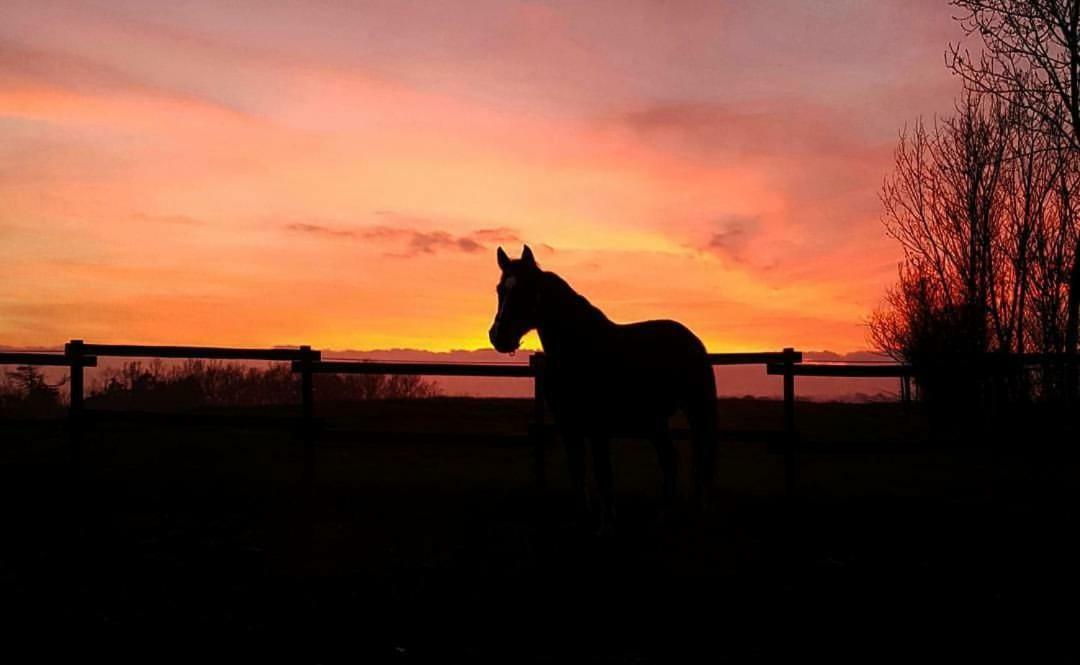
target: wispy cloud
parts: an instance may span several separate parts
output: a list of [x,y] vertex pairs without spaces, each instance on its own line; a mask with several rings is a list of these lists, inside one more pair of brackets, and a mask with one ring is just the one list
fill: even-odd
[[138,213],[132,215],[132,219],[138,222],[150,224],[160,224],[189,226],[202,225],[203,221],[186,215],[170,214],[154,214]]
[[129,100],[174,102],[191,108],[223,113],[248,121],[258,119],[258,115],[240,100],[230,99],[226,85],[219,90],[209,86],[201,86],[150,74],[129,63],[110,61],[107,53],[81,53],[77,50],[53,45],[37,47],[19,45],[10,42],[0,44],[0,71],[4,76],[0,81],[0,90],[62,91],[78,98],[108,96]]
[[[628,110],[602,120],[609,126],[623,128],[655,148],[678,153],[682,155],[715,159],[727,155],[782,156],[786,157],[858,152],[866,146],[858,132],[836,120],[843,111],[814,100],[778,97],[770,99],[724,103],[704,103],[694,102],[654,104]],[[791,123],[792,107],[798,107],[798,123]]]
[[761,233],[761,221],[759,216],[735,215],[729,215],[717,220],[716,225],[719,229],[712,233],[702,249],[712,252],[735,263],[744,263],[747,259],[747,252],[756,236]]
[[358,236],[357,231],[353,230],[331,228],[326,226],[307,223],[289,223],[285,228],[290,231],[308,234],[315,236],[321,236],[335,238],[353,238]]
[[[471,253],[479,252],[491,243],[519,241],[520,235],[515,229],[504,227],[477,230],[463,234],[456,234],[443,230],[424,230],[386,225],[379,225],[356,227],[341,227],[298,222],[285,225],[287,231],[330,239],[355,239],[397,244],[401,249],[384,252],[388,257],[409,258],[421,255],[430,255],[444,251]],[[393,214],[396,221],[408,220],[414,223],[427,222],[422,218]],[[379,217],[387,217],[387,213],[381,213]]]
[[518,242],[521,240],[519,232],[517,230],[505,227],[499,227],[488,229],[480,229],[472,233],[472,237],[478,241],[483,242]]

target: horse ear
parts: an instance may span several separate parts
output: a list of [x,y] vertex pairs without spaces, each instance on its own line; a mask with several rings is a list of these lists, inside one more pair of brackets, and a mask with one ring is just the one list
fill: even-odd
[[497,256],[498,264],[501,269],[505,271],[510,264],[510,259],[501,246],[497,250]]
[[531,249],[530,249],[528,245],[524,245],[524,247],[521,259],[524,263],[529,264],[536,265],[535,259]]

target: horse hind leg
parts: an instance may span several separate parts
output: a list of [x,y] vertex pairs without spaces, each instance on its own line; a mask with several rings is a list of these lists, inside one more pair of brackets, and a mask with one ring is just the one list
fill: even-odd
[[673,507],[677,493],[677,455],[667,426],[654,430],[651,439],[656,450],[662,477],[662,507],[665,512]]
[[714,482],[716,461],[716,425],[709,426],[702,422],[691,425],[693,445],[693,459],[695,481],[694,490],[694,497],[698,507],[705,507],[711,496]]
[[717,422],[715,384],[710,366],[707,378],[699,393],[689,401],[686,411],[692,434],[694,475],[694,499],[699,508],[705,508],[710,498],[716,472]]
[[600,515],[599,532],[604,533],[614,523],[615,515],[614,478],[608,437],[604,435],[593,435],[590,442],[592,447],[594,471],[600,503]]

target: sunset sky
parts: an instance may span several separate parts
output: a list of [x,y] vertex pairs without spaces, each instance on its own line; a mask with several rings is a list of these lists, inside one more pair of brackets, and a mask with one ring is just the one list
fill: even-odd
[[899,249],[882,231],[877,193],[902,124],[949,110],[960,84],[944,67],[945,44],[962,38],[945,0],[693,2],[297,1],[70,2],[4,0],[0,22],[0,345],[51,345],[73,337],[99,342],[243,345],[308,344],[323,348],[483,348],[496,303],[496,247],[502,243],[514,257],[528,241],[543,267],[556,271],[617,321],[673,317],[691,326],[714,351],[794,347],[844,352],[868,347],[864,320],[896,273]]

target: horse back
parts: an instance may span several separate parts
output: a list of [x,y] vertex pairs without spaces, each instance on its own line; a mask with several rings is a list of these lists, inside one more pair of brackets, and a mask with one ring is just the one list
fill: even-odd
[[621,361],[646,366],[677,366],[682,364],[699,362],[705,358],[707,353],[704,345],[698,337],[682,324],[671,320],[651,320],[629,324],[616,325],[614,329],[612,351],[622,357]]
[[604,339],[587,353],[576,357],[553,359],[547,398],[554,411],[579,421],[609,421],[621,424],[641,425],[659,422],[707,394],[715,397],[714,379],[704,344],[688,329],[678,322],[667,320],[652,320],[628,324],[614,325]]

